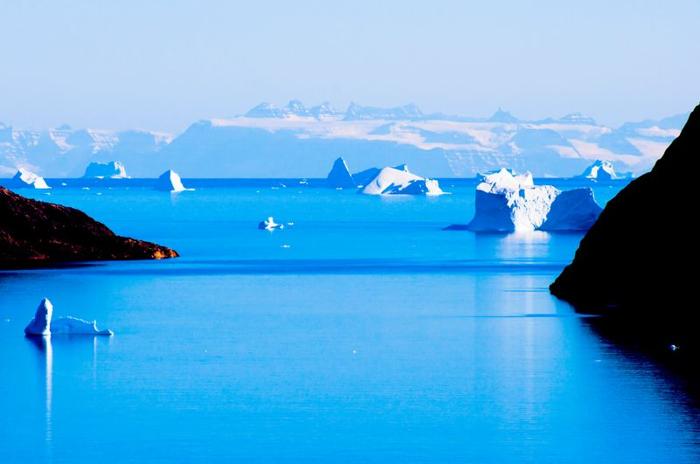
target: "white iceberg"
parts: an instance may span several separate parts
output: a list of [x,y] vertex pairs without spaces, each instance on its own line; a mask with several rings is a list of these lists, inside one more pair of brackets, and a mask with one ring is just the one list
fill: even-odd
[[52,319],[53,313],[53,304],[45,297],[40,303],[33,318],[26,327],[24,331],[27,336],[75,335],[104,335],[109,336],[114,334],[109,330],[100,330],[97,328],[96,321],[88,321],[70,316]]
[[441,189],[437,180],[424,178],[410,172],[406,166],[402,165],[397,168],[387,167],[381,169],[376,177],[364,187],[361,193],[371,195],[405,194],[418,195],[440,195],[445,193]]
[[284,224],[279,224],[275,222],[273,217],[271,216],[266,219],[267,220],[261,221],[258,225],[258,229],[271,231],[277,229],[282,229],[284,228]]
[[612,163],[608,161],[597,160],[591,165],[578,177],[591,180],[608,181],[624,178],[625,176],[618,175],[615,170]]
[[46,182],[44,178],[23,168],[19,168],[17,172],[8,185],[11,188],[24,188],[45,189],[49,189],[51,188]]
[[165,191],[176,192],[180,192],[194,189],[187,189],[183,184],[180,176],[174,171],[168,170],[161,175],[157,180],[156,189]]
[[117,161],[104,162],[106,163],[97,162],[93,162],[88,165],[83,178],[111,178],[113,179],[128,178],[124,165]]
[[476,186],[475,215],[466,228],[475,231],[504,232],[524,232],[537,230],[566,231],[588,230],[602,210],[595,201],[592,190],[588,188],[563,192],[550,185],[536,186],[530,173],[519,175],[510,170],[502,169],[495,172],[481,176],[482,181]]
[[341,188],[352,188],[356,187],[356,184],[345,161],[341,156],[335,160],[331,170],[328,175],[326,180],[328,187]]

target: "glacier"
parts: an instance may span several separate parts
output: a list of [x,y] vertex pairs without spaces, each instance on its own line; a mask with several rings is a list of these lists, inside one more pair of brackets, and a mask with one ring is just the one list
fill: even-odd
[[25,335],[30,336],[72,335],[99,335],[110,336],[114,334],[111,330],[101,330],[97,328],[96,321],[89,321],[70,316],[53,319],[53,305],[48,298],[43,298],[38,306],[34,317],[24,329]]
[[[563,192],[550,185],[535,185],[531,173],[519,175],[509,169],[502,169],[482,176],[480,183],[476,186],[475,209],[474,219],[464,228],[474,231],[485,232],[526,232],[538,230],[551,231],[575,231],[588,230],[603,209],[595,202],[592,190],[588,188],[575,189]],[[450,226],[455,229],[462,228],[458,226]]]

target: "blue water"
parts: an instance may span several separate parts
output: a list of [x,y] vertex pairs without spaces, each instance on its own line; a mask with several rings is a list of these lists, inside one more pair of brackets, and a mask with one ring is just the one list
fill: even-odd
[[[588,320],[548,294],[547,286],[574,254],[580,234],[487,235],[441,230],[445,225],[468,222],[473,212],[473,182],[443,180],[442,185],[454,194],[437,198],[375,198],[286,181],[191,181],[197,190],[174,195],[153,190],[140,181],[59,187],[49,192],[22,192],[30,196],[80,208],[120,233],[171,245],[183,255],[178,260],[101,263],[64,269],[0,272],[0,463],[167,462],[463,462],[490,463],[699,462],[700,416],[681,384],[649,361],[614,345],[591,330]],[[55,337],[47,343],[24,338],[22,331],[42,296],[52,298],[56,315],[78,315],[116,332],[112,338]],[[268,215],[295,225],[271,233],[255,228]],[[595,185],[596,198],[605,203],[622,185]]]

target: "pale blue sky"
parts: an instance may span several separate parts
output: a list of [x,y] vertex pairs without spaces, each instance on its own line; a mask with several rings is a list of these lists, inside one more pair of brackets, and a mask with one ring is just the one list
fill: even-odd
[[187,1],[5,0],[0,10],[0,120],[21,127],[44,128],[66,122],[76,127],[142,128],[178,131],[196,119],[235,116],[263,100],[282,104],[294,97],[312,105],[327,100],[342,109],[352,100],[369,105],[396,105],[413,101],[426,111],[485,116],[501,105],[521,117],[537,118],[581,110],[608,124],[687,111],[700,100],[700,4],[699,0],[635,1],[588,0],[584,1],[365,1]]

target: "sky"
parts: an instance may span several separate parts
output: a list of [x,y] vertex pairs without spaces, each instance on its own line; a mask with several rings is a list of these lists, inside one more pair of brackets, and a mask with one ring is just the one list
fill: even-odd
[[137,128],[177,132],[199,119],[237,116],[264,100],[281,105],[294,98],[311,105],[326,101],[343,110],[349,102],[377,106],[393,106],[413,102],[425,111],[486,117],[500,106],[523,118],[537,118],[582,112],[610,125],[690,111],[700,100],[700,0],[640,1],[636,0],[536,1],[518,0],[460,1],[434,0],[272,1],[82,0],[4,0],[0,13],[0,121],[17,127],[41,129],[67,123],[74,127]]

